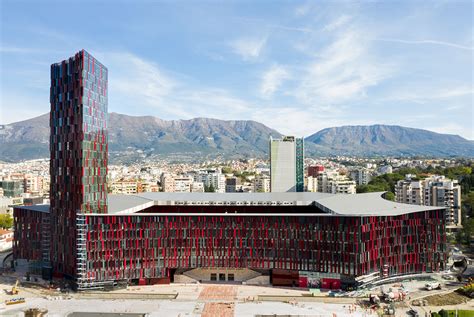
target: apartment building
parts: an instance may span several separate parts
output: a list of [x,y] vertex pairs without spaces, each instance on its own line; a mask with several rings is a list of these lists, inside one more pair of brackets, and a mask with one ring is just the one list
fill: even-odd
[[398,181],[395,187],[395,191],[396,201],[399,202],[417,205],[434,206],[444,206],[446,209],[446,222],[449,227],[461,226],[461,188],[457,180],[453,180],[449,179],[444,176],[434,175],[421,180],[417,179],[412,175],[406,175],[406,179]]

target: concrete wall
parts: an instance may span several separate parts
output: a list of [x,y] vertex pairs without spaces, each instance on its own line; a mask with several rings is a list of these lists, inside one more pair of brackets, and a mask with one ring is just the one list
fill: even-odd
[[211,281],[211,274],[216,274],[217,282],[219,281],[219,274],[225,274],[226,280],[224,281],[228,281],[228,273],[234,274],[234,281],[238,282],[242,282],[250,280],[260,276],[261,274],[252,270],[248,269],[242,269],[220,268],[197,268],[189,271],[184,272],[183,275],[187,276],[195,280],[204,282]]

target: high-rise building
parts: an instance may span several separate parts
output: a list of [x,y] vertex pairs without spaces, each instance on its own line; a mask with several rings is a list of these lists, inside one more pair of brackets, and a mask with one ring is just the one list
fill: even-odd
[[293,136],[286,136],[281,139],[276,139],[270,138],[270,170],[271,180],[270,184],[271,188],[271,192],[304,192],[304,142],[302,138],[296,138]]
[[[107,133],[107,94],[108,70],[84,49],[68,59],[51,65],[50,114],[50,173],[51,177],[50,190],[51,207],[50,205],[51,247],[50,257],[52,270],[57,273],[80,278],[82,267],[80,262],[83,245],[81,231],[84,219],[83,214],[107,214],[107,187],[106,183],[107,173],[108,142]],[[44,235],[43,239],[48,240],[50,235]],[[46,264],[44,274],[49,270]],[[47,256],[46,251],[44,261]]]

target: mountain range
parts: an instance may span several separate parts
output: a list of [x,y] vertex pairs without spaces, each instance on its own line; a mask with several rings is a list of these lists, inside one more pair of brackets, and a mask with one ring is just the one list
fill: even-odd
[[[115,113],[109,113],[109,153],[111,162],[132,161],[153,156],[173,157],[177,159],[192,159],[221,157],[264,157],[268,151],[268,141],[270,136],[276,138],[281,137],[281,133],[258,122],[247,120],[222,120],[206,118],[198,118],[187,120],[164,120],[150,116],[131,116]],[[441,134],[425,130],[389,125],[372,125],[368,126],[344,126],[324,129],[305,138],[305,156],[326,156],[341,155],[368,156],[414,156],[451,157],[455,156],[474,157],[474,141],[467,140],[457,135]],[[15,123],[0,125],[0,161],[16,161],[49,157],[49,113],[38,117]]]

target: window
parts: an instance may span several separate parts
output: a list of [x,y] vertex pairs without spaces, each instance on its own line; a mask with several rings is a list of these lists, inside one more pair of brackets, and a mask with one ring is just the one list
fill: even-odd
[[219,281],[225,281],[226,280],[225,273],[219,273]]
[[233,273],[229,273],[228,276],[228,281],[234,281],[234,274]]
[[212,281],[216,281],[217,279],[216,273],[211,273],[210,276],[210,280]]

